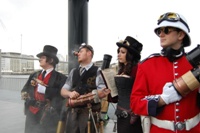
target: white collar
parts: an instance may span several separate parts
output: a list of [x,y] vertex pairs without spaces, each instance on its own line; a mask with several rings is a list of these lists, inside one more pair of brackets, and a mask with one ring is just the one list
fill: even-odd
[[[84,66],[84,68],[88,71],[93,65],[93,63],[91,61],[88,65]],[[78,67],[82,67],[81,65]]]
[[[52,68],[54,67],[50,68],[46,70],[46,74],[45,75],[49,74],[52,70],[53,71],[54,68]],[[45,71],[43,68],[42,73]]]

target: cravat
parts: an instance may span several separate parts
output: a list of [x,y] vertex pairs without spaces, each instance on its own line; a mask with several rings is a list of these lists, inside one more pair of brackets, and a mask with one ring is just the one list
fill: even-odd
[[42,77],[42,81],[44,78],[46,73],[46,69],[44,72],[43,70]]
[[79,71],[80,75],[82,75],[85,69],[84,67],[80,67]]

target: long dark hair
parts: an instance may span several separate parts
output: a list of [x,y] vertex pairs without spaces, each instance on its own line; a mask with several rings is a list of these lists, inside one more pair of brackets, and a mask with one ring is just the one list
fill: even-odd
[[[131,52],[127,49],[126,59],[127,63],[126,65],[123,63],[118,62],[119,69],[118,72],[119,75],[122,74],[122,73],[130,76],[131,74],[132,68],[137,65],[140,60],[141,59],[133,55],[135,54],[131,53],[129,53]],[[117,50],[118,54],[119,52],[119,51],[121,47],[120,46]]]

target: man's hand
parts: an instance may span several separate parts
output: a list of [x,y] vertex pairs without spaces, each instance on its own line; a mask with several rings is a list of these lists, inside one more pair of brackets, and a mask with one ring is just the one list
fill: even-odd
[[98,89],[98,94],[99,98],[103,98],[107,96],[111,91],[112,90],[105,88],[101,88],[103,89]]
[[169,82],[165,84],[163,88],[163,93],[161,95],[162,100],[167,104],[174,103],[172,102],[180,101],[182,98],[182,96],[178,94],[173,85],[171,82]]
[[31,97],[29,95],[27,92],[21,92],[21,99],[23,100],[25,100]]
[[44,86],[46,87],[49,86],[42,81],[36,78],[33,79],[37,82],[36,83]]
[[69,97],[72,99],[75,99],[79,97],[80,95],[78,92],[74,91],[73,91],[69,93]]

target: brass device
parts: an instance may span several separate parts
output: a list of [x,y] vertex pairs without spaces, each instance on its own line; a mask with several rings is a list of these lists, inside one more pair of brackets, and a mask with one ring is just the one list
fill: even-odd
[[197,47],[190,51],[186,56],[187,59],[193,67],[193,69],[187,72],[179,78],[174,80],[173,83],[173,84],[176,89],[183,97],[187,95],[190,92],[194,90],[200,86],[200,67],[199,69],[200,61],[200,45],[197,45]]

